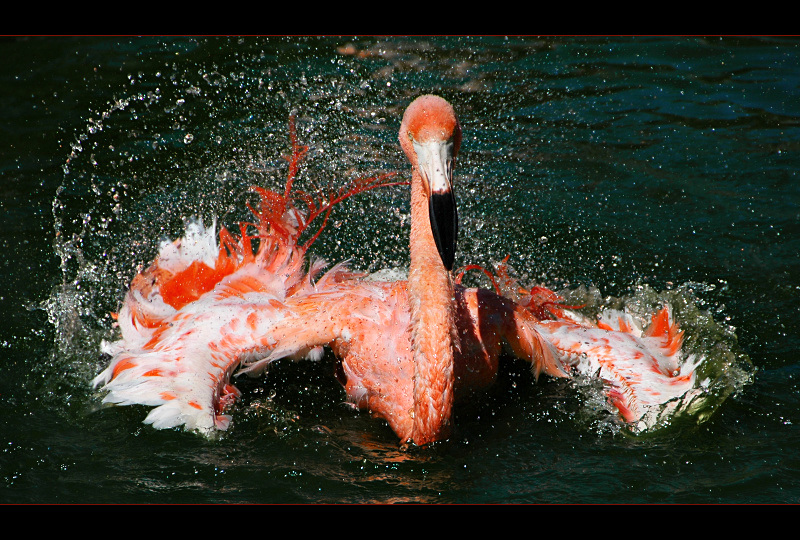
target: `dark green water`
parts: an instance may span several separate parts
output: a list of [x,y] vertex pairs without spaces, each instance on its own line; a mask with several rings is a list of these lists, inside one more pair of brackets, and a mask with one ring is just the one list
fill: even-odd
[[[0,502],[320,502],[687,503],[800,502],[798,387],[800,383],[798,301],[800,294],[800,44],[787,39],[515,39],[493,38],[390,39],[54,38],[0,40],[0,211],[3,215],[0,348]],[[564,381],[534,380],[525,367],[509,361],[496,391],[458,412],[456,437],[432,449],[402,452],[388,426],[346,408],[330,362],[276,365],[266,379],[246,381],[231,431],[217,441],[143,426],[144,408],[101,408],[89,382],[104,366],[98,343],[115,335],[111,318],[138,266],[152,260],[161,239],[178,235],[189,216],[216,217],[230,227],[245,218],[248,185],[280,186],[285,174],[289,113],[297,114],[300,139],[312,148],[300,180],[308,185],[344,182],[353,176],[409,169],[395,139],[403,109],[415,96],[437,92],[455,104],[465,133],[456,175],[462,231],[456,265],[499,262],[509,252],[516,276],[555,287],[595,286],[603,295],[634,296],[645,286],[675,291],[715,321],[716,335],[698,342],[713,359],[727,353],[741,366],[751,360],[756,371],[731,383],[732,393],[703,424],[687,421],[647,436],[625,435],[592,410],[585,392]],[[408,195],[402,187],[354,198],[339,209],[314,251],[332,262],[351,258],[355,267],[368,270],[407,265]]]

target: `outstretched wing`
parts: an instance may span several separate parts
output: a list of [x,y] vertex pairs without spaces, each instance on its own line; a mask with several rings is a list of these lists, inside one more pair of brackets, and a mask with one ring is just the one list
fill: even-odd
[[[394,174],[355,179],[344,187],[314,194],[292,189],[293,182],[308,148],[298,144],[293,117],[289,126],[292,149],[284,194],[253,187],[261,199],[257,209],[251,208],[257,223],[242,225],[238,239],[222,227],[217,236],[216,225],[206,228],[201,221],[188,224],[183,238],[162,245],[158,257],[149,268],[134,278],[117,318],[122,338],[103,345],[103,351],[112,357],[110,365],[93,380],[107,392],[104,402],[155,406],[145,421],[159,428],[182,426],[197,430],[225,429],[231,419],[223,411],[239,392],[229,383],[231,374],[240,364],[253,373],[263,369],[270,361],[284,357],[321,356],[322,346],[331,343],[343,329],[314,315],[310,297],[325,297],[334,303],[341,288],[352,290],[355,276],[343,265],[336,265],[315,283],[311,282],[326,265],[321,261],[311,262],[307,271],[305,253],[324,227],[334,205],[354,195],[377,188],[406,183],[390,181]],[[323,220],[317,232],[300,246],[300,236],[318,216]],[[255,234],[249,234],[247,227],[255,227]]]
[[537,326],[538,333],[556,349],[562,362],[577,373],[600,378],[604,383],[604,391],[611,405],[617,409],[621,417],[636,429],[642,431],[650,428],[663,417],[664,411],[673,408],[684,398],[693,394],[697,387],[696,369],[702,359],[682,353],[683,334],[671,317],[669,308],[665,307],[653,316],[650,324],[643,330],[631,315],[622,311],[610,310],[603,312],[596,326],[561,320],[540,322]]
[[627,311],[605,310],[595,322],[559,302],[562,298],[542,286],[526,290],[510,277],[504,260],[498,267],[495,275],[482,269],[493,282],[498,295],[485,291],[480,304],[484,313],[481,318],[489,321],[493,315],[499,320],[498,330],[517,356],[529,360],[536,375],[543,372],[553,376],[581,375],[602,380],[607,401],[631,427],[639,431],[650,429],[692,400],[702,389],[702,383],[697,380],[696,369],[703,359],[682,352],[683,333],[672,317],[669,307],[664,307],[652,316],[646,328]]
[[313,285],[312,278],[321,270],[322,262],[313,263],[309,272],[304,271],[304,252],[297,247],[291,237],[277,233],[260,237],[260,246],[256,253],[248,252],[250,238],[244,237],[237,244],[222,230],[223,246],[217,246],[214,229],[197,222],[189,225],[183,239],[162,246],[159,256],[150,268],[135,279],[118,316],[122,338],[112,343],[104,343],[103,350],[113,357],[110,364],[93,382],[108,391],[103,401],[122,405],[139,404],[155,406],[145,421],[159,428],[182,426],[197,430],[225,429],[230,419],[223,410],[237,392],[229,383],[231,373],[242,363],[262,368],[271,360],[288,356],[299,357],[318,354],[318,347],[332,340],[331,329],[310,323],[307,313],[301,307],[306,297],[334,289],[353,277],[343,265],[335,267]]

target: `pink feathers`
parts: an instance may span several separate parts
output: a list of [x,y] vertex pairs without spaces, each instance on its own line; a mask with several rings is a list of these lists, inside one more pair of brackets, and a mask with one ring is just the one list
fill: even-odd
[[[623,420],[642,430],[656,425],[681,401],[698,392],[695,369],[699,361],[681,351],[683,335],[666,307],[653,316],[645,330],[630,312],[607,310],[595,321],[586,318],[545,287],[522,288],[509,276],[503,261],[495,276],[485,270],[497,292],[463,288],[448,270],[453,263],[458,225],[452,190],[454,164],[462,134],[451,105],[440,98],[425,95],[410,106],[401,125],[401,144],[412,166],[411,262],[408,281],[373,282],[339,264],[322,276],[323,261],[307,262],[306,253],[324,227],[334,205],[358,193],[408,182],[391,182],[392,174],[359,179],[342,188],[311,194],[292,188],[299,164],[307,149],[297,143],[293,122],[290,126],[292,147],[284,193],[254,187],[260,202],[252,210],[254,222],[240,224],[238,235],[196,222],[188,224],[183,238],[163,245],[154,263],[134,279],[118,316],[120,339],[102,345],[112,362],[93,382],[107,391],[104,401],[121,405],[138,404],[154,407],[144,421],[158,428],[184,427],[209,433],[230,427],[229,410],[240,393],[229,381],[236,370],[255,375],[280,358],[320,358],[326,346],[338,357],[337,375],[351,404],[385,420],[403,443],[428,444],[450,436],[455,401],[494,383],[503,346],[530,363],[535,375],[600,377],[609,402]],[[323,223],[303,244],[301,237],[320,215]]]

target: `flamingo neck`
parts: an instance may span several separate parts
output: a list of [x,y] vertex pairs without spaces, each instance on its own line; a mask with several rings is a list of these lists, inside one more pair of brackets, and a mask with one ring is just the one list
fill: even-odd
[[412,324],[412,343],[415,365],[414,392],[414,425],[412,439],[418,446],[448,437],[454,397],[453,346],[454,318],[453,313],[454,291],[452,277],[443,265],[432,234],[427,200],[422,183],[415,168],[412,181],[410,253],[411,258],[408,285]]

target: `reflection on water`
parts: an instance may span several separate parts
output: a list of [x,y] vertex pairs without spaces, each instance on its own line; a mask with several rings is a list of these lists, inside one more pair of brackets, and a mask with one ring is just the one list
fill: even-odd
[[[39,280],[55,286],[50,294],[32,289],[29,275],[6,264],[20,315],[3,337],[10,355],[3,406],[25,413],[7,416],[4,476],[8,501],[421,501],[742,502],[726,485],[758,486],[758,501],[797,499],[791,474],[757,469],[747,479],[736,474],[746,460],[773,463],[772,449],[795,444],[797,321],[786,314],[796,312],[798,234],[798,45],[783,40],[438,38],[434,39],[91,39],[2,45],[30,55],[37,73],[10,66],[50,93],[40,96],[21,88],[7,103],[35,101],[37,113],[11,114],[23,146],[27,127],[60,126],[61,148],[42,150],[42,158],[58,162],[48,178],[24,166],[8,192],[49,188],[28,205],[3,201],[4,211],[21,213],[6,235],[39,234],[53,225],[55,235],[36,242],[46,255],[8,235],[3,243],[12,257],[55,261],[54,271]],[[457,193],[462,230],[456,264],[492,265],[510,253],[515,273],[525,284],[540,283],[605,302],[645,303],[667,298],[678,310],[690,350],[706,355],[714,415],[653,437],[630,438],[610,429],[591,389],[529,379],[508,367],[509,382],[499,387],[482,408],[464,412],[458,439],[431,451],[401,452],[386,425],[341,407],[342,394],[323,362],[247,383],[249,397],[239,406],[231,433],[215,441],[141,427],[142,411],[100,410],[88,383],[107,361],[98,355],[100,341],[115,336],[112,318],[133,275],[154,257],[161,240],[178,236],[186,219],[215,217],[229,227],[246,218],[249,185],[280,186],[285,174],[289,114],[297,116],[299,136],[311,149],[299,181],[310,189],[359,175],[408,169],[395,139],[403,107],[422,92],[439,92],[458,109],[465,135],[457,170]],[[338,208],[314,252],[333,262],[351,258],[354,267],[370,271],[407,266],[408,196],[403,187],[367,193]],[[752,434],[766,432],[782,444],[748,446]],[[759,369],[753,386],[748,366],[748,352]],[[614,479],[602,488],[591,469]],[[44,312],[20,308],[40,298]],[[54,486],[51,477],[61,478],[71,489]],[[108,498],[91,494],[100,482]],[[35,63],[42,57],[63,59],[57,63]],[[46,328],[29,334],[24,325]],[[73,49],[65,58],[56,49]]]

